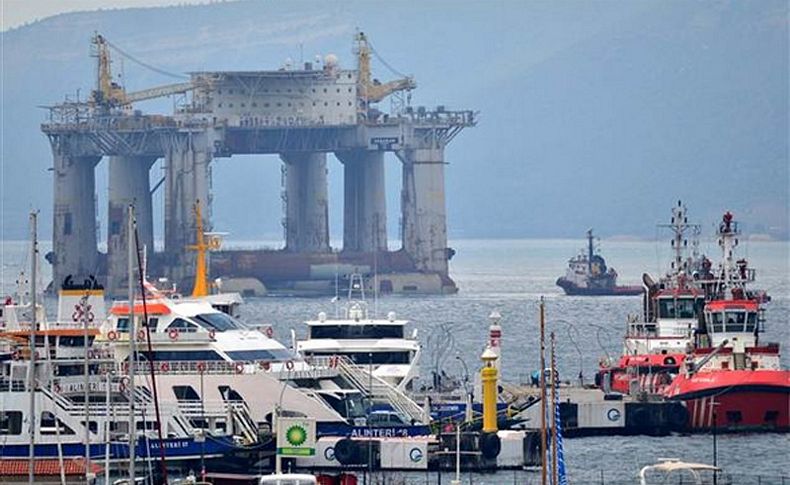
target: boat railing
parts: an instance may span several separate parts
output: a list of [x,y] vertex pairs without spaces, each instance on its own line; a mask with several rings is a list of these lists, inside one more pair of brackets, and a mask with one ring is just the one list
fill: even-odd
[[427,423],[430,419],[426,411],[404,393],[375,375],[365,366],[355,364],[345,356],[332,356],[342,375],[348,379],[353,385],[364,392],[374,400],[381,400],[390,404],[405,417],[416,423]]
[[2,378],[0,378],[0,392],[27,392],[27,385],[25,380]]

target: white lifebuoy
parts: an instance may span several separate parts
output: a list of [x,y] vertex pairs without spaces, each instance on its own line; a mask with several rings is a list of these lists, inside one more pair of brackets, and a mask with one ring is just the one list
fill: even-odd
[[108,340],[113,341],[117,340],[118,338],[118,334],[116,331],[112,330],[108,332],[107,336]]
[[294,366],[294,365],[293,361],[289,360],[290,361],[287,361],[285,365],[288,371],[289,369],[289,371],[293,370]]
[[216,335],[216,331],[214,329],[210,329],[212,330],[209,330],[208,335],[209,339],[214,340],[215,340]]
[[172,340],[176,340],[179,338],[179,334],[178,330],[174,329],[171,329],[168,333],[170,339]]
[[137,337],[138,335],[138,340],[146,340],[147,335],[145,331],[146,330],[140,329],[138,332]]
[[264,333],[268,338],[272,338],[274,333],[273,329],[271,326],[267,326],[264,331]]
[[244,364],[240,362],[237,362],[235,366],[236,373],[239,374],[243,373],[244,369]]

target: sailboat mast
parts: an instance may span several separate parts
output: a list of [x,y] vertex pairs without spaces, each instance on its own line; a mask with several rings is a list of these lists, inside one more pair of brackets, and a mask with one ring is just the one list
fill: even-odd
[[145,289],[145,268],[143,261],[140,257],[140,250],[138,233],[135,228],[134,238],[136,253],[138,256],[138,277],[140,285],[141,297],[142,303],[144,332],[146,332],[147,350],[147,358],[148,362],[155,409],[155,413],[159,443],[160,461],[160,468],[162,475],[162,481],[166,484],[168,475],[165,460],[165,448],[164,444],[160,410],[158,396],[158,390],[156,380],[156,374],[154,368],[154,358],[151,340],[151,330],[148,324],[148,320],[147,305]]
[[540,304],[540,382],[541,396],[540,400],[541,406],[541,485],[547,485],[547,469],[546,456],[547,448],[546,425],[546,414],[547,410],[546,399],[545,364],[545,305],[543,297],[541,297]]
[[84,392],[83,396],[84,400],[85,436],[85,467],[86,481],[89,481],[89,473],[91,461],[90,450],[90,391],[89,364],[88,357],[89,353],[88,346],[89,333],[88,324],[88,292],[86,289],[86,293],[80,302],[80,309],[82,316],[84,344],[83,347],[83,355],[84,363],[83,367],[84,375]]
[[36,375],[36,342],[37,320],[37,290],[36,286],[37,272],[37,258],[38,254],[37,239],[37,212],[33,211],[30,213],[31,249],[31,274],[30,283],[32,316],[30,326],[30,354],[28,376],[28,388],[30,395],[30,403],[28,420],[29,426],[29,456],[28,483],[33,484],[34,480],[35,443],[36,423],[35,391]]
[[128,304],[129,310],[128,319],[129,341],[130,348],[128,373],[129,381],[129,484],[135,484],[135,459],[136,433],[135,410],[135,377],[136,355],[136,334],[134,308],[135,298],[134,287],[135,283],[134,274],[134,258],[135,254],[132,236],[135,230],[134,211],[133,205],[129,205],[128,210],[127,242],[128,248]]
[[551,378],[551,400],[552,404],[551,423],[552,436],[551,449],[551,467],[552,481],[551,483],[556,485],[558,483],[557,464],[557,432],[556,411],[555,407],[557,402],[556,389],[557,382],[556,377],[555,336],[554,332],[550,332],[550,343],[551,347],[550,351],[551,367],[550,380]]

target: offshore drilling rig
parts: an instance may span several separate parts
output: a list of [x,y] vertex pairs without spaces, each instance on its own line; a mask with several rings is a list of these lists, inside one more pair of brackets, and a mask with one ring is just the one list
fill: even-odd
[[[53,251],[47,256],[53,267],[53,287],[95,276],[112,292],[118,293],[126,279],[126,205],[135,204],[140,243],[149,249],[148,274],[164,275],[188,289],[194,275],[195,255],[186,249],[196,238],[195,203],[203,204],[201,227],[211,231],[211,160],[236,154],[277,154],[282,161],[285,249],[217,251],[211,257],[212,277],[257,279],[270,289],[294,292],[332,292],[338,281],[353,273],[376,273],[381,292],[450,293],[458,290],[448,273],[448,261],[455,252],[447,246],[444,177],[444,148],[462,129],[476,125],[475,112],[410,107],[408,97],[417,84],[410,76],[382,83],[371,76],[372,47],[363,32],[355,35],[356,70],[341,69],[334,54],[294,68],[289,65],[270,71],[216,71],[191,73],[188,81],[129,93],[111,76],[111,52],[126,54],[97,33],[91,43],[97,62],[96,88],[87,101],[68,101],[49,107],[49,119],[40,127],[50,140],[54,163]],[[401,248],[391,252],[387,246],[384,152],[393,152],[402,163]],[[344,209],[343,248],[337,251],[330,248],[326,156],[332,151],[344,166]],[[94,169],[105,156],[109,163],[107,254],[98,252]],[[164,252],[154,253],[152,193],[164,189]],[[145,114],[132,108],[137,101],[175,95],[181,100],[171,115]],[[150,169],[159,158],[164,158],[164,177],[151,186]],[[378,103],[387,98],[393,99],[391,112],[383,113]]]

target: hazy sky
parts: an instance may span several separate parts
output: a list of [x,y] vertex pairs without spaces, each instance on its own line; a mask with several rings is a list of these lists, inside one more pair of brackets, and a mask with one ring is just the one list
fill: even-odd
[[212,3],[208,0],[0,0],[2,6],[0,18],[0,30],[4,31],[19,26],[23,24],[66,12],[104,9],[138,7],[163,6],[168,5],[189,4]]

